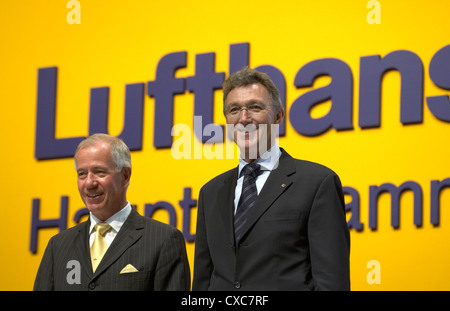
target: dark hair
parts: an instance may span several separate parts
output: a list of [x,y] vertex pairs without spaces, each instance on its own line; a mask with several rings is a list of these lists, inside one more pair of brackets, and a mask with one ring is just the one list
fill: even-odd
[[224,116],[226,113],[226,102],[228,94],[235,88],[249,85],[257,83],[262,85],[268,90],[271,101],[277,113],[282,108],[280,95],[278,90],[275,85],[267,74],[258,71],[247,67],[245,67],[240,70],[235,72],[228,77],[223,84],[223,108]]

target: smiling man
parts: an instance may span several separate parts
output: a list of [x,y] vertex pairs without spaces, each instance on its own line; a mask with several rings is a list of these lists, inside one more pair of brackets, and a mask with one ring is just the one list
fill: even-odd
[[350,239],[346,221],[343,192],[339,177],[331,170],[318,164],[292,158],[285,150],[279,148],[275,139],[277,126],[282,122],[285,114],[277,88],[266,74],[247,68],[231,74],[223,85],[224,112],[228,128],[232,128],[234,140],[240,151],[239,165],[209,181],[200,189],[195,248],[193,290],[350,290],[349,267],[349,257]]
[[[121,144],[105,135],[97,135],[81,143],[78,148],[75,155],[75,165],[77,173],[78,189],[82,199],[92,216],[101,221],[106,220],[127,206],[126,192],[129,185],[131,174],[131,160],[126,149],[122,150],[125,146]],[[113,145],[115,153],[113,155],[111,145]],[[94,139],[102,137],[104,139]]]
[[190,271],[183,236],[179,230],[168,225],[140,215],[131,206],[126,196],[132,172],[130,152],[127,146],[118,138],[104,134],[95,134],[81,142],[75,153],[75,166],[77,174],[78,188],[81,197],[89,211],[90,215],[88,220],[51,238],[42,259],[35,281],[34,290],[190,290]]
[[[227,104],[224,107],[224,112],[227,119],[227,123],[234,134],[234,141],[241,151],[241,158],[248,163],[258,158],[262,155],[274,145],[278,127],[284,118],[284,111],[279,101],[271,99],[268,89],[263,85],[259,83],[252,83],[250,84],[237,87],[230,90],[224,89],[227,93],[226,100]],[[277,91],[276,88],[272,91]]]

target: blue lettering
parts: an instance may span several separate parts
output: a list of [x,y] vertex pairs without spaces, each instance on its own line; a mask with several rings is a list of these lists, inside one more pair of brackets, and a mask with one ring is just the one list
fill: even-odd
[[[447,45],[434,54],[430,62],[429,71],[430,79],[434,82],[436,86],[445,90],[450,90],[450,45]],[[445,122],[450,122],[450,100],[448,95],[442,95],[438,96],[433,96],[427,97],[427,105],[432,114],[438,119]]]
[[[279,91],[280,95],[281,103],[286,112],[286,83],[285,78],[282,72],[277,68],[273,66],[267,65],[263,65],[254,69],[266,73],[271,79]],[[285,136],[286,126],[286,119],[285,117],[279,127],[279,136],[281,137]]]
[[343,187],[343,191],[344,195],[350,195],[352,199],[349,203],[346,203],[345,207],[345,211],[347,212],[351,212],[351,216],[349,220],[348,219],[347,224],[350,229],[354,229],[358,231],[362,231],[363,229],[363,225],[360,221],[360,198],[359,194],[357,190],[351,187],[345,186],[347,187]]
[[[389,193],[391,197],[391,226],[397,230],[400,226],[399,222],[400,210],[400,198],[403,193],[407,191],[411,191],[413,195],[413,218],[414,225],[418,228],[422,226],[423,220],[423,195],[421,186],[417,182],[411,181],[406,181],[398,187],[391,183],[385,183],[379,186],[369,186],[369,228],[373,231],[377,230],[378,216],[378,198],[383,193]],[[32,206],[30,246],[30,252],[36,253],[37,249],[38,230],[45,228],[57,228],[61,231],[67,228],[68,196],[61,196],[60,211],[60,217],[53,219],[39,219],[40,205],[40,199],[33,199]],[[192,198],[192,187],[183,187],[183,198],[178,201],[183,212],[182,227],[183,236],[187,242],[195,242],[195,232],[191,234],[191,210],[197,206],[197,200]],[[364,225],[360,220],[360,197],[358,192],[354,187],[345,186],[343,189],[344,195],[351,197],[351,201],[345,204],[345,209],[346,213],[351,212],[350,218],[347,222],[348,227],[357,231],[363,231]],[[440,197],[443,190],[450,187],[450,177],[441,181],[432,180],[430,184],[430,222],[435,226],[439,226]],[[168,222],[171,226],[176,227],[177,223],[177,216],[176,211],[173,205],[166,201],[159,201],[154,204],[144,204],[144,216],[152,218],[157,211],[162,210],[166,211],[169,217]],[[87,208],[81,208],[74,213],[73,220],[76,223],[80,223],[82,217],[90,214]],[[132,203],[132,208],[136,210],[137,206]]]
[[[169,53],[162,57],[157,65],[155,81],[147,81],[147,95],[154,98],[154,140],[153,145],[157,148],[170,148],[172,144],[172,135],[174,108],[174,96],[189,91],[194,94],[194,117],[202,117],[203,121],[200,128],[194,128],[195,136],[203,143],[223,142],[223,125],[213,124],[214,92],[220,88],[226,73],[215,71],[215,52],[196,55],[195,75],[185,78],[175,78],[178,69],[187,67],[187,51]],[[333,127],[336,131],[353,130],[353,76],[348,64],[338,59],[326,58],[312,61],[300,68],[295,77],[294,84],[297,88],[312,87],[315,80],[321,76],[331,76],[331,82],[326,86],[311,90],[300,96],[292,103],[289,113],[289,119],[295,131],[304,136],[315,136],[323,134]],[[398,71],[401,79],[400,112],[400,121],[403,125],[423,123],[423,64],[417,55],[409,51],[401,50],[389,53],[383,59],[378,55],[360,57],[359,116],[359,126],[364,129],[381,126],[381,86],[384,75],[390,71]],[[35,145],[35,158],[40,159],[53,159],[73,156],[76,147],[84,137],[55,138],[57,67],[38,69],[37,115]],[[132,150],[141,150],[143,133],[144,83],[126,84],[124,125],[120,136]],[[109,87],[91,88],[90,103],[89,134],[108,131]],[[450,63],[450,44],[435,53],[430,63],[430,79],[440,88],[450,91],[450,82],[447,68]],[[230,44],[229,51],[229,74],[245,66],[249,66],[250,43]],[[432,114],[441,121],[450,122],[450,99],[448,95],[427,97],[427,105]],[[286,80],[281,70],[271,65],[262,65],[255,68],[269,75],[279,90],[283,107],[286,107]],[[311,118],[310,111],[313,107],[327,101],[331,101],[331,108],[327,114],[319,118]],[[287,117],[279,127],[279,136],[285,136]],[[204,132],[207,125],[210,131],[214,136]]]
[[[142,149],[143,118],[144,96],[144,83],[126,84],[124,123],[122,132],[118,137],[122,139],[132,151]],[[89,129],[89,135],[97,133],[109,133],[108,128],[109,93],[109,87],[104,87],[100,88],[91,88],[90,108]]]
[[84,207],[86,208],[82,208],[77,211],[76,212],[73,217],[73,221],[78,224],[79,223],[81,222],[81,218],[84,216],[89,215],[89,211],[88,208]]
[[[35,143],[35,156],[38,160],[73,157],[78,144],[85,138],[83,137],[76,137],[60,139],[55,139],[56,103],[57,67],[39,69],[38,74],[37,118]],[[142,144],[144,92],[144,83],[126,85],[125,111],[123,131],[119,136],[129,146],[130,150],[142,150]],[[100,133],[108,133],[108,117],[109,95],[109,87],[91,88],[89,130],[89,134]]]
[[423,117],[423,65],[419,57],[414,53],[407,51],[396,51],[390,53],[383,58],[377,55],[371,56],[361,57],[360,62],[359,124],[362,129],[380,127],[381,119],[380,115],[381,105],[381,87],[382,79],[385,73],[392,70],[396,70],[400,72],[401,80],[400,111],[400,120],[403,125],[409,124],[422,123]]
[[422,211],[423,199],[422,188],[418,183],[411,181],[407,181],[397,187],[391,183],[386,183],[379,186],[369,186],[369,227],[373,230],[377,230],[377,203],[379,195],[386,192],[391,194],[391,226],[395,228],[399,228],[399,207],[400,195],[404,192],[408,190],[412,191],[414,195],[414,224],[418,227],[422,227]]
[[231,74],[243,68],[244,67],[249,66],[249,52],[250,44],[248,43],[240,43],[238,44],[231,44],[229,50],[229,74]]
[[57,67],[51,67],[49,68],[42,68],[38,70],[37,110],[35,141],[35,157],[40,160],[71,157],[74,155],[77,145],[85,138],[83,137],[62,138],[60,139],[55,138],[56,103],[57,73]]
[[172,144],[172,140],[171,131],[173,126],[174,104],[174,96],[177,94],[183,94],[185,91],[185,78],[175,78],[175,73],[178,69],[186,67],[187,52],[177,52],[163,56],[157,65],[156,76],[155,80],[147,83],[147,93],[149,96],[154,98],[155,105],[154,122],[154,147],[159,148],[170,148]]
[[[298,88],[307,87],[311,87],[318,77],[326,75],[330,76],[332,80],[329,85],[307,92],[295,100],[292,105],[289,113],[291,124],[298,133],[307,136],[314,136],[322,134],[331,128],[338,130],[349,130],[353,129],[352,118],[353,79],[351,70],[347,64],[337,59],[319,59],[311,62],[302,67],[297,73],[293,84]],[[310,115],[310,109],[314,106],[329,100],[331,100],[331,108],[327,115],[317,119],[313,119]]]
[[431,222],[434,226],[438,226],[440,222],[440,197],[442,190],[446,188],[450,188],[450,178],[447,178],[441,181],[435,180],[431,180],[430,199],[430,216]]
[[222,84],[226,74],[222,72],[219,73],[215,72],[215,53],[207,53],[205,54],[196,54],[196,70],[195,75],[186,79],[186,86],[187,90],[194,93],[194,116],[201,116],[204,125],[199,128],[199,131],[194,130],[194,133],[201,142],[206,142],[210,143],[223,142],[223,135],[208,136],[204,135],[204,126],[210,124],[214,126],[213,130],[217,133],[223,133],[223,126],[213,125],[214,91],[222,88]]
[[175,209],[171,203],[164,201],[159,201],[154,204],[144,204],[144,216],[147,217],[152,218],[154,213],[159,210],[166,210],[169,216],[169,224],[174,227],[176,227],[177,219],[177,217]]
[[59,228],[60,232],[67,228],[68,201],[68,196],[61,196],[60,205],[60,217],[53,219],[46,219],[42,220],[39,218],[40,208],[40,199],[37,198],[33,199],[32,204],[31,229],[30,242],[30,252],[34,254],[37,250],[38,230],[45,228]]

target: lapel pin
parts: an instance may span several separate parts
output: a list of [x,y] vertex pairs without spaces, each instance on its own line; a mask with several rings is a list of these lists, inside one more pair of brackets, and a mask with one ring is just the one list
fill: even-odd
[[284,187],[282,188],[286,187],[286,184],[282,183],[284,184],[281,184],[281,187]]

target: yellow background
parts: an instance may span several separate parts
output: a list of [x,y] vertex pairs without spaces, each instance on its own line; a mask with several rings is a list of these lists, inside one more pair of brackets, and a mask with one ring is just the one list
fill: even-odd
[[[360,219],[365,225],[362,232],[351,231],[351,281],[353,290],[449,290],[450,234],[450,189],[442,191],[440,227],[430,225],[430,180],[450,178],[449,124],[438,120],[430,113],[424,101],[424,120],[422,124],[403,126],[399,121],[399,75],[395,72],[388,73],[383,80],[382,107],[382,127],[363,131],[358,126],[359,62],[361,56],[382,55],[397,50],[406,49],[418,55],[424,64],[424,96],[450,94],[436,87],[428,77],[428,64],[435,52],[450,43],[450,1],[381,0],[381,24],[368,24],[366,17],[369,12],[366,0],[276,1],[180,1],[141,1],[81,0],[81,24],[67,24],[67,0],[29,1],[3,1],[0,5],[0,107],[1,163],[0,284],[0,290],[31,290],[37,269],[49,238],[57,233],[57,229],[39,230],[37,254],[29,252],[32,198],[41,198],[41,219],[59,217],[60,196],[69,196],[68,227],[73,226],[73,214],[83,206],[78,194],[72,159],[38,161],[34,157],[38,68],[58,66],[58,81],[56,134],[58,138],[88,135],[89,88],[110,86],[110,134],[118,135],[122,128],[125,84],[153,81],[159,59],[170,52],[187,51],[187,67],[177,71],[178,78],[195,74],[195,54],[216,52],[216,71],[228,73],[229,44],[250,42],[250,67],[271,64],[283,72],[287,86],[287,111],[294,100],[310,89],[296,89],[292,84],[297,71],[308,62],[327,57],[339,58],[350,66],[354,81],[354,130],[339,132],[332,130],[320,136],[311,138],[298,135],[287,120],[286,136],[278,142],[294,157],[322,163],[338,172],[343,184],[357,189],[361,198]],[[169,149],[157,150],[153,147],[154,99],[145,95],[143,149],[132,153],[133,173],[127,199],[143,213],[144,204],[163,200],[171,203],[177,210],[177,227],[181,229],[183,215],[178,203],[182,198],[184,187],[192,187],[192,196],[195,200],[202,185],[216,175],[235,166],[237,160],[174,160]],[[402,197],[400,211],[400,229],[390,227],[390,196],[382,195],[379,200],[378,231],[368,229],[368,186],[391,182],[398,186],[409,179],[418,182],[423,188],[423,227],[417,228],[413,225],[412,196],[409,192]],[[174,121],[192,126],[193,94],[176,95]],[[381,268],[381,284],[368,285],[366,278],[370,270],[365,266],[369,260],[378,260]],[[224,124],[220,90],[215,95],[215,123]],[[316,117],[325,114],[329,106],[326,102],[312,112]],[[188,243],[187,248],[192,269],[194,243]],[[192,211],[191,233],[195,233],[196,207]],[[154,216],[163,221],[168,221],[166,213],[160,212]],[[329,80],[321,78],[314,87],[327,84]]]

